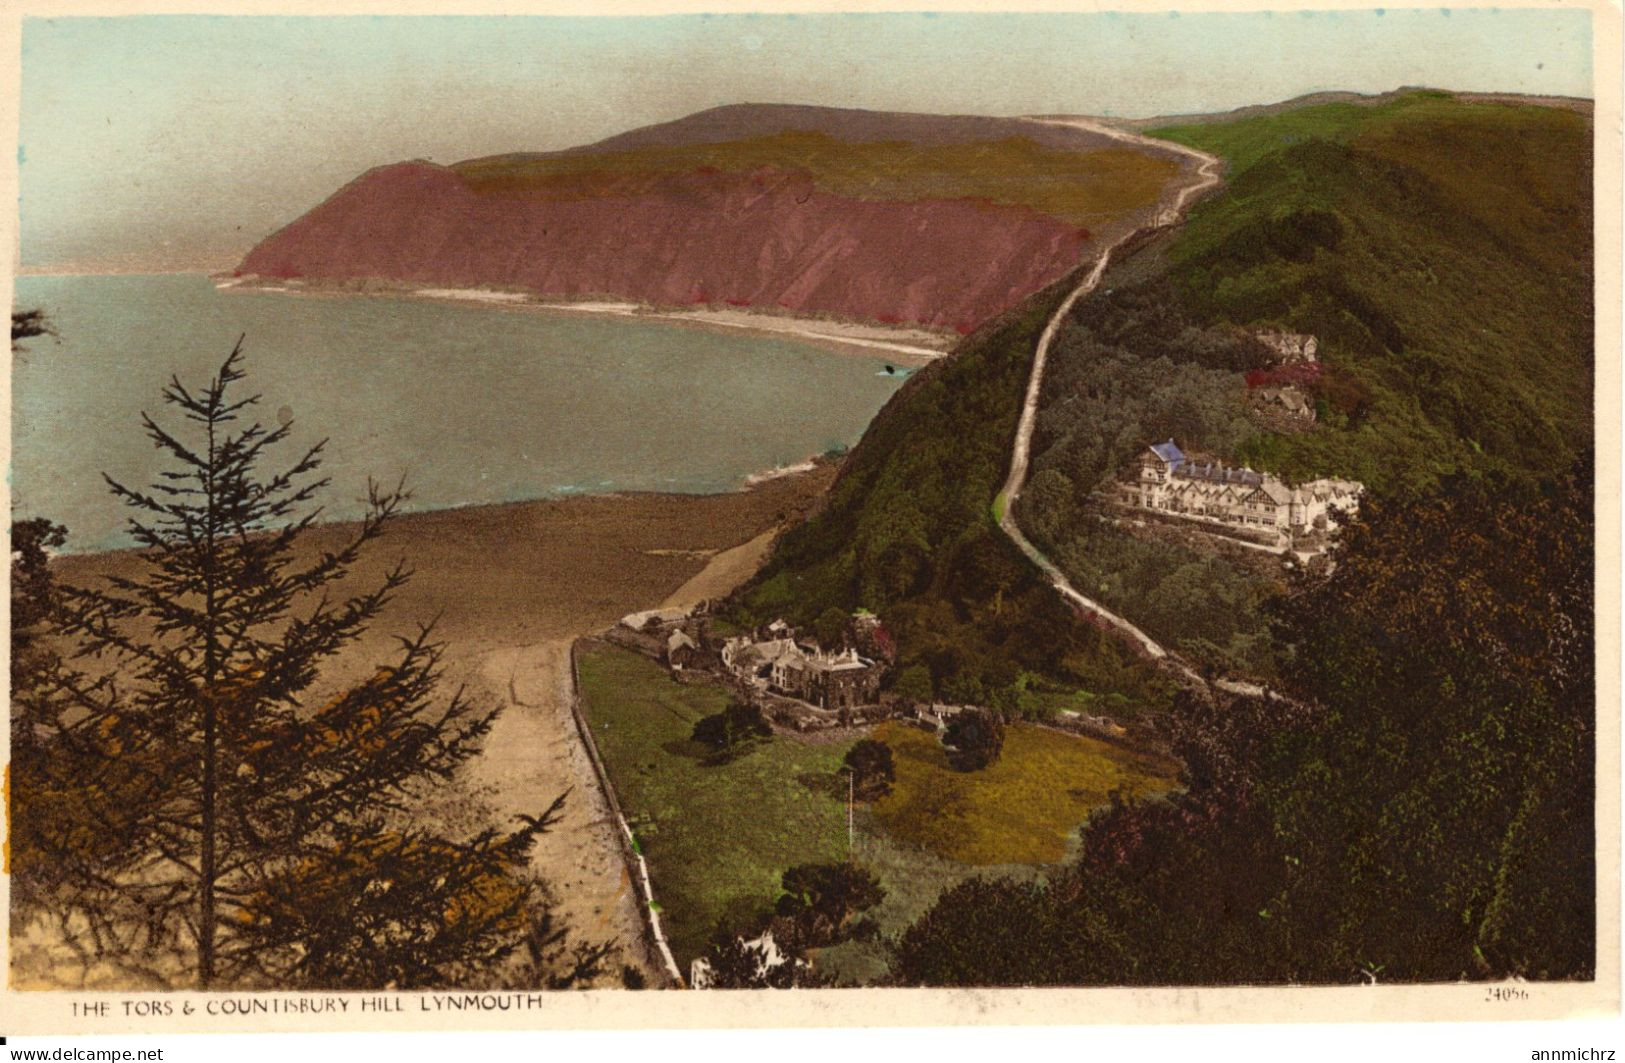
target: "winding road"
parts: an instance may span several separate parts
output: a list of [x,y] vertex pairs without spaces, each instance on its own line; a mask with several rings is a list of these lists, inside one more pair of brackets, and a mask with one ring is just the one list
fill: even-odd
[[[1031,440],[1035,428],[1048,354],[1061,326],[1077,302],[1095,290],[1109,265],[1113,254],[1125,242],[1148,231],[1179,225],[1194,199],[1219,184],[1222,159],[1185,146],[1149,138],[1088,119],[1033,118],[1028,121],[1074,127],[1158,151],[1172,152],[1198,161],[1195,177],[1179,189],[1169,204],[1159,209],[1147,226],[1131,231],[1104,248],[1085,277],[1061,302],[1039,337],[1013,449],[1009,472],[994,505],[999,526],[1015,545],[1043,572],[1057,591],[1089,616],[1094,617],[1135,646],[1149,658],[1195,684],[1207,684],[1188,664],[1176,657],[1134,624],[1077,590],[1058,567],[1027,539],[1017,523],[1015,510],[1029,473]],[[1231,693],[1259,695],[1265,691],[1254,684],[1222,679],[1212,684]]]

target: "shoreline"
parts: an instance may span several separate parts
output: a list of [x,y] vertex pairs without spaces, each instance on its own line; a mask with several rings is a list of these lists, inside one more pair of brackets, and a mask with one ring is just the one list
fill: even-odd
[[[671,599],[722,595],[755,572],[776,536],[818,504],[836,475],[834,463],[821,463],[813,472],[778,477],[751,489],[704,495],[636,493],[482,505],[398,515],[335,590],[345,595],[374,587],[399,562],[413,573],[360,638],[326,661],[306,700],[314,705],[375,673],[378,664],[399,656],[395,637],[433,619],[435,641],[444,647],[436,703],[458,691],[482,707],[502,709],[479,754],[464,765],[449,796],[473,795],[498,824],[535,811],[569,789],[563,820],[538,839],[530,867],[556,891],[557,912],[577,940],[611,940],[623,950],[596,988],[614,987],[622,962],[656,977],[661,968],[646,947],[643,920],[607,809],[571,715],[569,647],[576,638],[600,633],[625,615]],[[57,556],[52,570],[65,584],[94,586],[111,576],[138,576],[146,565],[138,550]],[[356,528],[353,521],[312,526],[301,538],[295,553],[306,559],[337,547]],[[45,979],[74,969],[71,960],[42,955],[52,965],[23,973]],[[131,989],[127,980],[97,988]]]
[[[393,520],[408,521],[458,514],[470,514],[472,519],[496,518],[502,510],[519,511],[534,507],[600,502],[657,503],[681,504],[686,501],[715,500],[788,489],[782,485],[808,479],[820,479],[822,474],[833,477],[841,462],[822,455],[813,455],[795,464],[767,467],[749,474],[733,489],[688,492],[673,490],[643,490],[573,491],[507,501],[479,501],[401,510]],[[144,548],[132,545],[58,549],[49,554],[52,563],[139,554]],[[330,532],[359,524],[359,518],[343,516],[314,522],[310,527],[311,533]],[[683,555],[691,551],[677,550],[674,555]]]
[[480,288],[386,287],[369,290],[351,290],[336,286],[268,283],[263,279],[225,277],[206,275],[217,291],[280,294],[320,297],[399,298],[466,307],[472,306],[513,311],[607,316],[702,328],[749,332],[772,338],[789,338],[840,353],[857,354],[917,368],[947,356],[958,338],[925,330],[749,310],[741,308],[665,309],[634,302],[605,299],[550,299],[526,292]]

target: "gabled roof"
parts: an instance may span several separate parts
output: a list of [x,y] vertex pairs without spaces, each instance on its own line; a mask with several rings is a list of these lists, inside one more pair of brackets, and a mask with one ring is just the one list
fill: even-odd
[[1212,461],[1199,464],[1185,459],[1182,464],[1175,466],[1175,474],[1187,479],[1219,484],[1237,484],[1249,486],[1256,486],[1263,483],[1265,479],[1264,475],[1249,469],[1228,467]]
[[668,655],[685,646],[692,649],[698,649],[697,643],[685,632],[679,629],[673,632],[666,643]]
[[1258,492],[1264,494],[1272,502],[1276,504],[1287,504],[1292,498],[1292,492],[1279,481],[1272,478],[1263,481],[1257,488]]
[[787,657],[804,659],[804,655],[790,639],[779,639],[751,644],[740,651],[735,658],[736,665],[753,670],[765,664],[773,664]]
[[1265,478],[1262,474],[1249,469],[1231,469],[1226,472],[1227,478],[1232,482],[1254,485],[1260,485],[1265,482]]
[[1159,444],[1152,444],[1150,448],[1157,457],[1171,465],[1179,465],[1185,461],[1185,456],[1171,438],[1167,441]]

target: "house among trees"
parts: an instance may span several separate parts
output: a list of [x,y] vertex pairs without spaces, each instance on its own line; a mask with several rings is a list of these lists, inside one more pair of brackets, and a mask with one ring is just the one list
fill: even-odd
[[1149,446],[1128,481],[1118,485],[1122,503],[1149,512],[1203,520],[1259,538],[1273,538],[1281,547],[1328,530],[1330,514],[1355,512],[1363,486],[1355,481],[1325,478],[1294,486],[1270,474],[1228,466],[1219,461],[1193,461],[1171,440]]
[[1284,385],[1275,387],[1262,387],[1252,392],[1259,404],[1278,407],[1289,415],[1312,423],[1316,420],[1317,412],[1303,389],[1293,385]]
[[859,656],[856,650],[850,649],[836,654],[800,653],[783,655],[773,668],[770,685],[779,692],[828,710],[850,709],[873,703],[878,694],[881,671],[874,662]]
[[885,666],[851,648],[828,653],[813,642],[797,642],[791,629],[780,620],[766,628],[771,637],[760,642],[744,636],[728,639],[721,648],[721,660],[727,670],[750,685],[829,710],[847,709],[875,703]]
[[1268,348],[1275,357],[1276,364],[1288,365],[1317,362],[1318,340],[1314,335],[1290,333],[1282,331],[1262,331],[1255,334],[1256,338]]

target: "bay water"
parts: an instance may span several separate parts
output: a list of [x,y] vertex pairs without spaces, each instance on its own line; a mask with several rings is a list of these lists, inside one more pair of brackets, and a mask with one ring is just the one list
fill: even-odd
[[349,519],[362,513],[368,476],[391,485],[404,476],[416,510],[620,491],[714,492],[740,488],[751,476],[854,442],[902,379],[884,372],[884,359],[836,352],[793,340],[620,318],[455,305],[405,297],[331,297],[217,289],[204,275],[20,276],[14,306],[44,309],[59,336],[30,339],[12,360],[13,517],[44,516],[68,526],[70,551],[128,546],[127,509],[110,494],[102,474],[142,487],[169,465],[144,435],[142,411],[186,439],[191,428],[159,394],[172,375],[194,392],[202,387],[242,334],[247,375],[237,396],[263,395],[250,415],[267,425],[291,421],[291,440],[264,467],[272,473],[304,446],[326,438],[324,519]]

